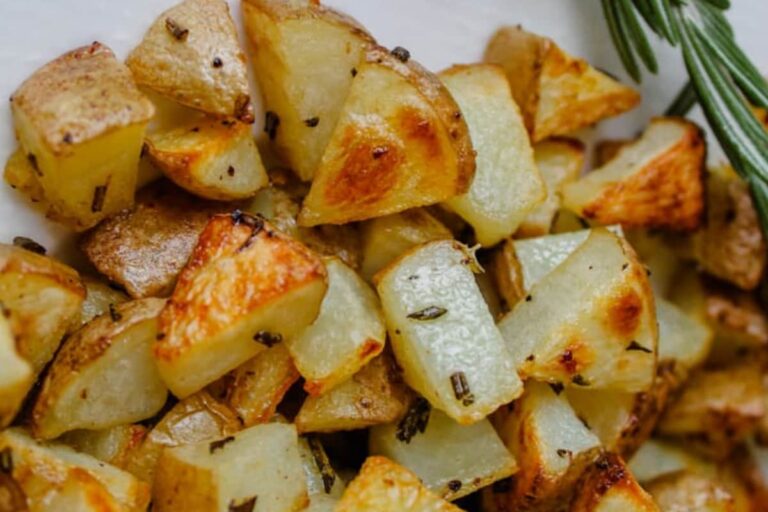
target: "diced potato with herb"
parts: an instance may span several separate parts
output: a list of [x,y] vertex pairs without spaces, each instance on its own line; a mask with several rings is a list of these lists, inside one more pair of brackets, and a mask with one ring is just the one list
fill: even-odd
[[439,221],[424,209],[412,209],[400,213],[374,218],[362,224],[362,258],[361,273],[369,282],[377,272],[413,247],[436,240],[453,238],[452,233]]
[[78,324],[81,306],[86,295],[86,291],[77,272],[73,269],[48,257],[12,245],[0,244],[0,302],[10,319],[19,355],[30,363],[36,376],[52,358],[64,336]]
[[154,111],[152,104],[137,88],[129,71],[106,46],[96,42],[91,45],[73,50],[48,63],[29,77],[11,97],[11,106],[17,135],[22,149],[35,171],[35,177],[44,194],[49,216],[79,231],[92,227],[101,220],[132,205],[140,154],[145,128]]
[[100,430],[77,430],[68,432],[61,437],[59,441],[72,447],[79,452],[85,453],[114,466],[124,469],[141,445],[148,432],[147,428],[138,424],[123,424]]
[[[26,501],[31,511],[74,510],[92,512],[119,510],[133,511],[146,510],[149,503],[149,486],[128,473],[88,455],[76,452],[65,445],[54,443],[38,443],[23,429],[16,427],[0,432],[0,451],[5,462],[11,462],[2,469],[8,472],[26,496]],[[77,504],[85,508],[66,508]],[[100,508],[93,504],[101,503],[107,508]],[[116,508],[109,508],[110,503]]]
[[580,483],[576,497],[569,510],[571,512],[659,512],[659,509],[651,497],[637,482],[622,459],[617,455],[608,453],[597,460],[587,472],[584,478]]
[[633,89],[619,83],[609,76],[591,66],[584,60],[570,55],[563,50],[551,39],[527,32],[518,25],[502,27],[492,37],[485,50],[484,62],[500,65],[504,69],[516,101],[520,107],[533,141],[537,142],[554,135],[564,135],[634,108],[640,101],[640,95]]
[[381,298],[392,346],[398,363],[403,369],[405,381],[428,400],[436,408],[442,410],[461,424],[478,422],[501,405],[517,398],[522,393],[522,384],[516,373],[514,361],[508,352],[474,278],[473,272],[479,269],[473,251],[456,241],[435,241],[416,248],[378,273],[374,279]]
[[265,423],[271,420],[279,404],[292,385],[298,380],[300,376],[284,343],[279,343],[266,349],[233,371],[230,377],[231,381],[227,394],[227,403],[236,411],[244,426],[248,427],[258,423]]
[[223,0],[185,0],[160,14],[152,24],[137,47],[131,52],[126,61],[138,84],[185,105],[220,117],[233,117],[243,122],[254,123],[254,118],[244,54],[239,44],[236,27],[231,17],[227,2]]
[[151,417],[161,409],[167,399],[167,390],[152,360],[152,346],[157,335],[157,318],[166,301],[159,299],[144,299],[112,307],[108,314],[95,319],[68,338],[63,344],[46,375],[32,412],[32,425],[35,436],[44,439],[52,439],[67,431],[84,428],[95,430],[138,421]]
[[367,458],[357,476],[349,484],[337,507],[335,512],[358,512],[362,511],[375,512],[462,512],[459,508],[444,500],[426,488],[421,482],[418,476],[407,469],[384,457],[372,456]]
[[511,475],[517,470],[516,462],[487,419],[471,425],[460,425],[440,411],[432,409],[423,420],[425,424],[423,429],[413,430],[408,428],[407,421],[374,427],[369,434],[370,453],[382,455],[413,471],[429,489],[445,499],[454,500]]
[[699,127],[692,123],[678,118],[654,118],[641,137],[626,147],[612,160],[578,180],[565,186],[563,190],[563,205],[581,216],[605,225],[618,223],[625,227],[658,228],[682,232],[691,231],[699,227],[703,218],[705,197],[704,184],[704,172],[706,149],[704,137]]
[[189,124],[148,135],[145,146],[149,160],[177,185],[198,196],[215,200],[233,200],[251,197],[261,188],[268,185],[268,177],[262,163],[250,125],[234,121],[221,121],[211,118],[193,121]]
[[203,230],[189,261],[181,273],[173,294],[160,316],[159,334],[154,349],[155,362],[165,382],[176,396],[185,397],[201,389],[254,356],[269,344],[296,336],[317,317],[327,286],[327,275],[323,262],[303,245],[277,231],[263,219],[236,211],[232,215],[215,215]]
[[348,380],[323,395],[307,397],[294,420],[299,432],[330,432],[361,429],[376,425],[397,421],[404,415],[413,396],[403,382],[394,363],[388,355],[385,353],[373,359],[357,373]]
[[427,205],[439,203],[468,191],[475,172],[475,158],[468,129],[458,106],[439,79],[410,59],[406,51],[397,49],[391,53],[380,47],[369,49],[360,65],[330,140],[314,176],[310,191],[304,201],[299,218],[299,225],[339,224],[368,219]]
[[660,509],[664,511],[689,510],[694,510],[698,512],[735,512],[733,496],[716,479],[703,476],[695,473],[683,471],[663,477],[650,483],[645,486]]
[[521,224],[516,233],[516,237],[523,238],[539,236],[548,234],[557,213],[561,206],[561,191],[564,185],[578,179],[584,165],[585,157],[584,145],[576,139],[560,138],[553,138],[540,142],[534,146],[535,163],[539,170],[546,186],[547,195],[545,201],[534,209]]
[[546,187],[534,159],[533,150],[519,109],[512,96],[509,85],[502,70],[495,66],[480,64],[468,65],[457,65],[440,73],[440,77],[458,104],[467,123],[476,155],[476,170],[474,179],[467,193],[448,200],[446,206],[461,216],[473,227],[477,241],[482,245],[488,247],[513,234],[527,215],[546,198]]
[[164,415],[145,437],[138,450],[131,452],[125,464],[125,469],[145,482],[152,482],[157,462],[165,448],[219,439],[233,434],[242,429],[242,424],[235,412],[225,405],[212,398],[206,391],[201,391],[180,401]]
[[511,511],[524,509],[551,510],[568,503],[574,490],[574,485],[598,456],[600,451],[600,441],[579,419],[563,395],[559,395],[546,384],[528,381],[523,397],[515,403],[512,413],[505,418],[497,430],[505,444],[517,460],[519,469],[513,479],[484,490],[483,495],[484,502],[490,510]]
[[247,0],[242,2],[243,18],[246,33],[251,44],[254,70],[259,83],[267,113],[265,129],[280,154],[301,179],[307,181],[312,179],[330,139],[366,48],[374,43],[373,39],[357,21],[318,2],[307,1],[289,2],[282,0]]
[[499,328],[522,375],[560,385],[637,392],[649,389],[654,379],[658,337],[654,301],[645,270],[626,241],[601,227],[592,231],[586,241],[568,256],[562,263],[532,286],[523,300],[499,322]]
[[86,289],[86,296],[81,308],[81,325],[85,325],[98,316],[109,313],[110,308],[128,301],[129,299],[127,295],[121,291],[110,286],[97,278],[86,276],[82,276],[82,282]]
[[322,395],[349,378],[383,350],[386,339],[386,329],[379,300],[374,291],[352,269],[336,258],[326,258],[324,261],[328,276],[328,288],[323,299],[318,316],[313,323],[298,336],[286,339],[286,344],[299,371],[305,380],[304,389],[311,395]]
[[331,464],[321,442],[315,437],[299,437],[299,450],[306,479],[310,504],[305,510],[309,512],[333,512],[336,504],[345,490],[345,485],[343,481],[337,474]]
[[13,419],[18,411],[27,392],[31,386],[34,377],[32,368],[28,362],[18,354],[15,340],[10,323],[5,317],[3,307],[0,302],[0,428],[7,426]]
[[308,505],[307,483],[299,450],[295,426],[279,423],[271,423],[251,427],[230,436],[212,441],[164,449],[159,461],[153,485],[153,509],[159,512],[183,510],[189,512],[230,512],[234,510],[256,510],[268,512],[290,512],[302,510]]

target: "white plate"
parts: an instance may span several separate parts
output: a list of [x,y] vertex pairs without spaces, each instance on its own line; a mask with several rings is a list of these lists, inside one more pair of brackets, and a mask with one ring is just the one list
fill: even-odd
[[[326,0],[327,4],[341,9],[357,18],[386,46],[400,45],[409,49],[414,58],[431,69],[438,70],[455,63],[470,62],[478,59],[490,34],[501,24],[520,24],[534,31],[550,36],[570,52],[585,57],[594,64],[627,80],[608,36],[598,0]],[[177,0],[0,0],[0,98],[7,98],[24,79],[37,68],[65,51],[97,40],[108,45],[121,57],[125,57],[154,18]],[[662,70],[660,77],[647,77],[641,87],[644,99],[642,107],[618,119],[601,125],[600,134],[617,137],[630,134],[640,129],[649,117],[664,110],[683,82],[685,73],[677,51],[657,44]],[[72,257],[71,236],[60,227],[48,222],[30,209],[18,195],[3,183],[0,187],[0,242],[9,242],[17,235],[30,236],[48,247],[52,253],[68,259]],[[764,0],[736,0],[730,14],[739,41],[761,69],[768,72],[768,46],[764,42],[765,21],[768,17],[768,3]],[[0,105],[0,164],[15,147],[8,105],[4,100]],[[233,12],[239,13],[239,2],[232,1]]]

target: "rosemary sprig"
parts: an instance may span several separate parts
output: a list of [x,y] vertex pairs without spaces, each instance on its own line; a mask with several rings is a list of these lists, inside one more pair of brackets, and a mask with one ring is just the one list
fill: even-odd
[[643,19],[648,28],[671,45],[680,47],[690,79],[666,113],[670,115],[685,115],[696,102],[700,103],[709,124],[734,168],[750,186],[755,206],[760,218],[764,234],[768,237],[768,134],[749,108],[747,101],[758,107],[768,108],[768,85],[755,66],[735,42],[733,30],[723,12],[730,7],[730,0],[603,0],[603,10],[611,35],[624,66],[633,78],[639,82],[640,71],[635,54],[651,73],[657,73],[656,61],[643,29],[639,25],[639,18]]

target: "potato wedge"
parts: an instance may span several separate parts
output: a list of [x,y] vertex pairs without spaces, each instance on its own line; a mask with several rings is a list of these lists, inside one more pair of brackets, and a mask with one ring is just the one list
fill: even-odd
[[258,510],[268,512],[289,512],[303,510],[308,504],[307,484],[298,445],[296,430],[291,424],[271,423],[251,427],[235,434],[218,440],[165,449],[159,461],[153,485],[153,509],[159,512],[184,510],[190,512],[228,512],[234,510],[256,510],[252,504],[258,503]]
[[11,97],[11,108],[20,145],[35,170],[35,176],[44,194],[50,217],[78,230],[88,229],[106,217],[132,205],[137,176],[139,157],[146,125],[154,112],[151,102],[138,90],[128,69],[116,59],[111,50],[96,41],[91,45],[73,50],[48,63],[29,77]]
[[356,478],[349,484],[337,507],[335,512],[389,512],[393,511],[410,512],[462,512],[459,508],[442,499],[427,489],[415,474],[403,467],[384,457],[372,456],[367,458]]
[[398,421],[405,413],[413,396],[404,384],[392,359],[385,353],[373,359],[351,378],[323,395],[317,396],[307,396],[295,419],[296,427],[300,433],[311,432],[330,432],[361,429],[375,425]]
[[577,179],[581,173],[585,159],[585,147],[579,140],[559,137],[543,141],[534,146],[535,163],[538,168],[546,186],[546,199],[530,213],[520,225],[515,236],[521,238],[540,236],[548,234],[562,201],[561,192],[564,185]]
[[222,117],[233,117],[245,123],[254,123],[254,116],[245,63],[245,56],[239,44],[235,25],[230,14],[228,4],[222,0],[185,0],[161,14],[149,28],[140,44],[131,52],[126,61],[138,84],[185,105]]
[[[83,510],[88,512],[117,511],[144,511],[149,503],[149,486],[126,472],[83,453],[79,453],[64,445],[39,443],[32,439],[27,432],[19,428],[10,428],[0,433],[0,452],[12,462],[10,473],[26,496],[30,510]],[[91,502],[88,508],[47,508],[50,501],[61,504],[90,503],[85,497],[97,497],[96,503],[103,499],[108,504],[118,504],[116,508],[98,508]],[[85,493],[78,498],[72,494]]]
[[201,389],[254,356],[271,342],[296,336],[317,317],[327,286],[327,273],[321,260],[304,246],[277,231],[263,219],[236,211],[231,215],[217,215],[211,219],[201,234],[197,245],[182,272],[169,302],[161,313],[158,338],[154,348],[155,361],[162,377],[174,394],[183,398]]
[[436,408],[442,410],[462,425],[478,422],[501,405],[517,398],[522,393],[522,384],[516,373],[514,364],[475,281],[473,271],[479,267],[471,250],[458,242],[445,240],[428,243],[409,252],[377,274],[374,279],[381,298],[391,342],[397,362],[403,369],[405,381],[428,400]]
[[274,415],[277,407],[289,389],[301,377],[294,364],[289,352],[284,343],[279,343],[257,354],[257,355],[233,371],[231,375],[231,383],[227,391],[226,401],[237,413],[245,427],[270,421]]
[[246,33],[251,44],[254,70],[259,83],[268,117],[265,128],[277,151],[302,180],[311,180],[318,166],[329,141],[366,48],[376,42],[356,20],[317,2],[308,1],[290,2],[283,0],[247,0],[242,2],[243,17]]
[[311,189],[304,202],[299,218],[299,225],[340,224],[382,216],[415,207],[438,203],[467,192],[474,176],[475,160],[468,129],[457,105],[440,80],[398,50],[391,54],[381,47],[369,49],[361,63],[320,164],[315,173]]
[[418,245],[435,240],[453,238],[452,233],[438,220],[423,209],[413,209],[399,213],[371,219],[362,224],[362,255],[361,274],[367,281],[372,281],[374,275],[408,250]]
[[514,97],[521,109],[533,141],[537,142],[554,135],[564,135],[597,122],[605,118],[615,116],[633,108],[640,102],[640,96],[635,90],[623,85],[592,67],[584,60],[570,55],[560,48],[551,39],[527,32],[518,25],[502,27],[492,37],[485,50],[484,62],[501,65],[507,75]]
[[38,374],[52,358],[65,334],[78,324],[80,309],[86,295],[86,291],[77,272],[73,269],[52,259],[12,245],[0,244],[0,302],[9,314],[16,341],[16,349],[20,355],[31,364],[34,374]]
[[706,148],[703,133],[694,123],[678,118],[654,118],[640,138],[625,148],[612,160],[578,180],[565,186],[563,190],[563,205],[581,216],[604,225],[618,223],[625,227],[660,228],[682,232],[695,230],[700,225],[703,217],[705,196],[703,182]]
[[659,512],[659,509],[651,497],[637,482],[622,459],[617,455],[609,453],[599,458],[590,468],[580,483],[578,492],[569,510],[571,512]]
[[589,238],[558,266],[530,288],[525,299],[501,320],[498,326],[522,375],[556,384],[631,392],[649,390],[654,378],[658,335],[653,295],[645,271],[629,245],[621,238],[605,229],[593,229]]
[[123,212],[105,221],[85,235],[80,243],[81,248],[96,269],[114,282],[125,288],[129,295],[135,298],[171,295],[178,276],[191,254],[204,227],[214,214],[231,211],[232,205],[204,201],[182,191],[166,181],[160,181],[144,189],[138,194],[135,209]]
[[379,300],[374,291],[349,267],[336,258],[326,258],[324,262],[328,276],[328,288],[321,305],[319,314],[313,323],[297,336],[286,339],[286,345],[292,356],[298,370],[305,379],[304,389],[311,395],[322,395],[348,379],[383,350],[386,340],[386,328]]
[[10,323],[3,313],[2,305],[0,302],[0,428],[7,426],[13,419],[18,411],[27,392],[31,386],[34,377],[31,365],[18,354],[15,340]]
[[151,350],[157,334],[158,316],[166,302],[160,299],[145,299],[115,306],[105,315],[94,320],[68,338],[57,354],[46,376],[32,412],[32,429],[37,438],[52,439],[67,431],[84,428],[96,430],[138,421],[151,417],[161,409],[167,399],[167,390],[153,363]]
[[323,446],[316,437],[299,437],[299,450],[306,479],[310,504],[305,510],[309,512],[333,512],[335,506],[345,489],[345,484],[332,467]]
[[445,499],[452,501],[512,475],[517,469],[516,462],[487,419],[471,425],[460,425],[440,411],[432,410],[429,414],[425,429],[409,438],[410,433],[403,432],[402,424],[379,425],[371,429],[369,436],[370,453],[384,456],[413,471],[427,488]]
[[86,324],[98,316],[109,313],[110,308],[128,301],[129,297],[124,293],[108,285],[96,278],[87,276],[82,276],[82,282],[86,289],[86,296],[81,308],[81,326]]
[[250,197],[269,183],[250,125],[234,121],[222,121],[209,118],[195,121],[187,125],[175,127],[167,131],[151,133],[146,138],[147,155],[150,161],[175,183],[186,190],[200,197],[216,200],[235,200]]
[[129,461],[140,447],[148,432],[147,428],[138,424],[123,424],[100,430],[77,430],[68,432],[61,437],[59,441],[73,448],[77,451],[90,455],[102,461],[122,469],[126,467]]
[[488,509],[501,512],[521,510],[555,510],[569,501],[576,482],[597,458],[600,452],[600,442],[578,418],[563,395],[559,396],[548,385],[531,381],[527,383],[523,397],[515,403],[512,412],[497,429],[502,439],[517,461],[519,469],[512,481],[505,481],[483,491],[483,500]]
[[693,473],[683,471],[656,480],[646,485],[647,490],[662,511],[687,510],[695,510],[699,512],[736,512],[734,505],[734,497],[717,480]]
[[546,198],[546,186],[538,169],[520,110],[512,97],[509,85],[501,68],[485,64],[456,65],[440,73],[440,77],[458,104],[467,123],[476,154],[476,173],[467,193],[447,200],[446,206],[461,216],[473,227],[477,241],[484,247],[492,246],[515,232],[525,217]]

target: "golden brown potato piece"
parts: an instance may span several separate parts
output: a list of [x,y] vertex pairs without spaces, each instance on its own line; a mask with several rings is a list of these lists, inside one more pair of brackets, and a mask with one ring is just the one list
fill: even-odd
[[68,338],[63,344],[47,373],[32,412],[32,429],[37,438],[52,439],[67,431],[83,428],[96,430],[139,421],[149,418],[159,411],[166,402],[167,390],[153,363],[151,350],[157,334],[157,318],[165,303],[163,299],[144,299],[111,307],[109,314],[95,319]]
[[692,231],[701,224],[705,197],[703,180],[706,148],[702,133],[696,125],[679,118],[654,118],[639,139],[622,149],[614,159],[580,179],[565,186],[563,190],[563,205],[583,217],[604,225],[619,224],[625,227],[660,228],[676,231]]
[[160,317],[160,331],[154,350],[155,361],[162,377],[175,395],[185,397],[201,389],[254,356],[268,344],[297,335],[317,317],[327,286],[327,274],[322,261],[303,245],[277,231],[262,218],[237,211],[230,215],[216,215],[209,222],[199,237],[198,244],[180,275],[175,290]]
[[645,486],[661,511],[679,511],[716,512],[737,512],[734,503],[734,498],[718,480],[687,471],[682,471],[655,480]]
[[208,118],[194,121],[188,124],[148,135],[146,141],[147,155],[150,161],[179,186],[198,196],[215,200],[233,200],[251,197],[261,188],[268,184],[268,178],[260,157],[250,125],[234,121],[224,121]]
[[107,217],[132,205],[137,176],[139,156],[146,126],[154,111],[152,104],[138,90],[128,69],[117,60],[110,49],[97,42],[65,54],[45,65],[28,78],[11,97],[11,105],[16,131],[22,150],[29,160],[49,208],[47,215],[77,230],[87,229]]
[[521,109],[533,141],[537,142],[553,135],[564,135],[608,117],[615,116],[633,108],[640,102],[640,96],[635,90],[623,85],[592,67],[582,59],[571,56],[555,44],[551,39],[527,32],[520,27],[507,26],[500,29],[493,35],[485,50],[484,61],[500,65],[504,70],[510,83],[514,97]]
[[59,441],[72,447],[79,452],[88,454],[102,461],[124,470],[130,460],[142,444],[148,432],[147,428],[138,424],[122,424],[101,430],[77,430],[68,432],[61,437]]
[[274,415],[277,407],[290,387],[300,378],[299,374],[284,343],[279,343],[260,353],[233,371],[231,376],[232,380],[227,393],[226,401],[237,413],[244,425],[248,427],[258,423],[264,423],[270,421]]
[[546,185],[547,195],[545,201],[532,211],[521,224],[515,234],[515,238],[524,238],[545,235],[549,233],[553,221],[561,205],[561,193],[563,186],[577,179],[584,165],[585,151],[584,144],[575,139],[559,138],[553,138],[539,143],[534,146],[534,154],[536,164]]
[[128,301],[129,297],[123,292],[112,287],[98,279],[88,276],[83,276],[82,281],[86,289],[86,297],[82,305],[80,322],[81,326],[86,324],[98,316],[109,313],[110,308]]
[[149,28],[140,44],[132,51],[126,61],[138,84],[149,88],[182,104],[222,117],[233,117],[245,123],[253,123],[254,117],[245,63],[245,56],[239,44],[235,25],[230,15],[228,4],[222,0],[185,0],[161,14]]
[[199,236],[208,221],[214,214],[231,211],[232,205],[210,202],[198,199],[175,187],[167,181],[161,181],[142,190],[137,197],[137,204],[132,211],[123,212],[105,221],[84,236],[80,247],[97,270],[122,287],[134,298],[140,298],[156,296],[164,297],[171,294],[177,278],[196,244]]
[[375,425],[397,421],[404,415],[411,401],[412,394],[405,385],[391,357],[385,353],[372,360],[349,380],[323,395],[307,397],[295,419],[295,423],[300,433],[313,432],[330,432],[361,429]]
[[659,512],[659,509],[651,497],[637,482],[622,459],[617,455],[609,453],[600,457],[589,469],[580,483],[576,496],[569,510],[571,512]]
[[311,180],[329,141],[366,48],[376,42],[357,21],[315,1],[247,0],[242,2],[243,18],[246,32],[252,47],[253,64],[256,77],[259,82],[267,114],[265,130],[286,163],[305,181]]
[[18,354],[15,340],[10,323],[4,314],[2,303],[0,303],[0,428],[7,426],[13,419],[19,409],[26,394],[31,386],[34,377],[32,368],[28,362]]
[[9,314],[16,341],[16,348],[21,356],[31,364],[34,374],[38,374],[51,359],[65,334],[78,325],[81,306],[86,295],[86,291],[77,272],[71,268],[52,259],[15,246],[0,244],[0,302]]
[[394,511],[405,512],[462,512],[459,508],[444,500],[424,487],[420,480],[414,473],[384,457],[372,456],[367,458],[356,478],[350,482],[335,511],[340,512],[390,512]]
[[337,124],[317,170],[309,193],[305,199],[299,218],[300,225],[339,224],[391,214],[415,207],[438,203],[468,191],[474,175],[475,160],[468,129],[458,106],[440,80],[409,58],[408,52],[397,50],[392,53],[377,47],[368,51],[358,70]]

